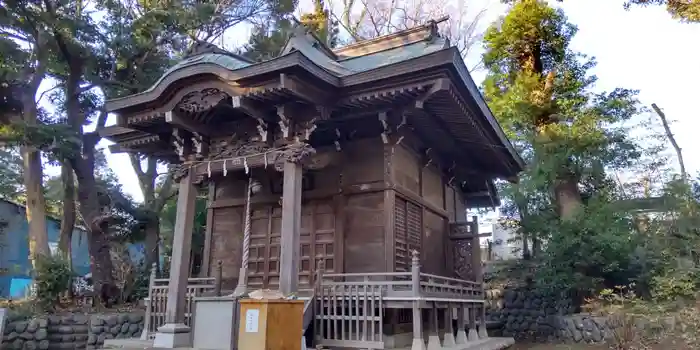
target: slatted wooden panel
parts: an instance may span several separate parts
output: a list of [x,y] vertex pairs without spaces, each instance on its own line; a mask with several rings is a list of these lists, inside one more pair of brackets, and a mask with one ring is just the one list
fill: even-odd
[[395,216],[394,214],[395,221],[394,225],[395,235],[395,271],[410,271],[410,252],[408,248],[408,243],[406,221],[406,201],[400,198],[396,198],[395,205]]
[[315,331],[317,344],[330,347],[369,349],[384,349],[384,343],[384,318],[382,286],[368,281],[362,281],[351,283],[325,283],[317,289],[315,298],[317,303],[315,307],[316,313]]
[[411,264],[411,251],[416,250],[421,251],[421,244],[423,228],[422,223],[422,208],[416,204],[403,198],[397,197],[395,203],[395,221],[394,225],[395,239],[395,267],[396,271],[409,271]]
[[212,223],[212,237],[211,246],[210,271],[215,271],[217,262],[222,261],[222,287],[225,289],[233,289],[237,284],[241,262],[243,230],[243,207],[214,208]]
[[[318,259],[323,259],[325,264],[325,272],[335,272],[335,218],[332,199],[305,203],[302,209],[302,225],[299,250],[300,258],[300,268],[299,279],[300,287],[307,288],[313,283],[312,279]],[[250,289],[265,288],[273,289],[279,287],[281,222],[282,210],[277,206],[267,206],[253,211],[251,219],[251,235],[248,271],[248,285]]]
[[329,272],[336,272],[335,268],[336,264],[335,259],[335,219],[334,208],[332,200],[320,200],[305,203],[302,209],[302,216],[300,248],[300,266],[299,279],[300,287],[305,288],[310,288],[313,283],[313,278],[316,268],[316,262],[320,259],[324,260],[324,271]]
[[418,250],[416,251],[421,251],[422,244],[423,218],[423,209],[415,203],[411,202],[407,202],[406,210],[407,214],[407,238],[409,251]]
[[268,206],[266,207],[257,209],[252,212],[251,223],[251,234],[248,271],[248,283],[249,289],[266,288],[274,288],[278,286],[279,282],[279,259],[281,208],[277,206]]

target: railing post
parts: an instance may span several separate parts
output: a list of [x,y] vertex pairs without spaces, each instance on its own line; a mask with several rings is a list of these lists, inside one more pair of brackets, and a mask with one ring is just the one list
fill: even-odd
[[480,309],[481,313],[480,322],[478,331],[478,335],[480,339],[484,339],[488,338],[488,335],[486,327],[486,302],[484,298],[484,304],[483,302]]
[[215,273],[215,277],[214,292],[215,296],[221,296],[222,282],[222,261],[218,259]]
[[425,350],[426,348],[423,338],[422,323],[422,312],[420,302],[420,260],[418,251],[414,250],[412,254],[411,279],[412,277],[412,295],[414,299],[412,307],[413,320],[413,337],[411,350]]
[[314,283],[317,288],[319,288],[322,286],[323,272],[324,274],[325,264],[324,259],[320,258],[319,257],[317,266],[315,279]]
[[313,339],[315,343],[318,343],[322,338],[324,326],[326,321],[323,319],[324,313],[324,303],[323,282],[323,278],[325,267],[324,258],[319,258],[317,266],[316,275],[314,283],[315,284],[314,299],[316,299],[316,303],[313,307],[314,317],[315,323]]
[[157,264],[154,262],[151,267],[148,288],[148,297],[144,300],[144,304],[146,311],[144,317],[144,327],[139,340],[147,340],[151,323],[151,310],[153,299],[153,287],[155,282],[156,276]]

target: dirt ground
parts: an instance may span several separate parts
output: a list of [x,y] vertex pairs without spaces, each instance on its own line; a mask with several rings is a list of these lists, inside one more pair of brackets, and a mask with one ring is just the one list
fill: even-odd
[[[507,350],[611,350],[612,348],[607,345],[572,344],[518,344]],[[668,339],[660,344],[651,345],[651,350],[696,350],[687,346],[682,342]]]
[[610,347],[603,345],[574,344],[569,345],[567,344],[516,344],[513,348],[508,350],[608,350]]

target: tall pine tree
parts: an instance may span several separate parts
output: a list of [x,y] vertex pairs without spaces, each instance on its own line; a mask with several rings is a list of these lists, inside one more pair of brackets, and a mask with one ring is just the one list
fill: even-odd
[[608,278],[610,269],[627,261],[631,246],[625,221],[608,207],[612,194],[607,170],[628,166],[640,155],[637,148],[620,124],[638,113],[639,107],[635,91],[620,88],[606,94],[591,91],[596,78],[588,73],[595,64],[593,60],[572,50],[569,46],[577,28],[568,22],[564,13],[551,7],[543,0],[521,0],[513,2],[506,16],[487,31],[484,38],[486,51],[483,58],[488,72],[484,85],[484,93],[491,109],[509,136],[517,145],[529,165],[517,184],[506,188],[506,200],[519,219],[519,229],[533,244],[533,251],[537,253],[541,241],[546,239],[550,272],[574,271],[572,283],[590,283],[598,278]]

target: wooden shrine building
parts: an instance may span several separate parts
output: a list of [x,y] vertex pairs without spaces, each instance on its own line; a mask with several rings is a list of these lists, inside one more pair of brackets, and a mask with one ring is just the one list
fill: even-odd
[[[376,349],[404,346],[423,347],[423,323],[430,319],[431,332],[453,327],[452,318],[458,319],[457,343],[465,330],[475,330],[476,319],[482,319],[483,291],[476,223],[467,221],[466,208],[498,205],[493,180],[513,178],[524,165],[493,117],[466,68],[458,50],[438,34],[436,22],[333,50],[302,28],[296,30],[279,57],[258,64],[209,44],[198,43],[189,55],[166,72],[148,91],[107,102],[108,111],[117,115],[117,125],[103,130],[102,135],[114,142],[112,152],[140,152],[177,164],[179,185],[178,208],[168,299],[168,323],[157,333],[184,333],[182,300],[189,271],[189,254],[195,197],[202,186],[208,186],[208,210],[203,275],[211,274],[216,263],[221,260],[224,288],[249,290],[268,288],[299,295],[314,301],[315,339],[319,345]],[[353,309],[367,308],[367,297],[378,305],[355,314]],[[346,306],[330,308],[331,300]]]

